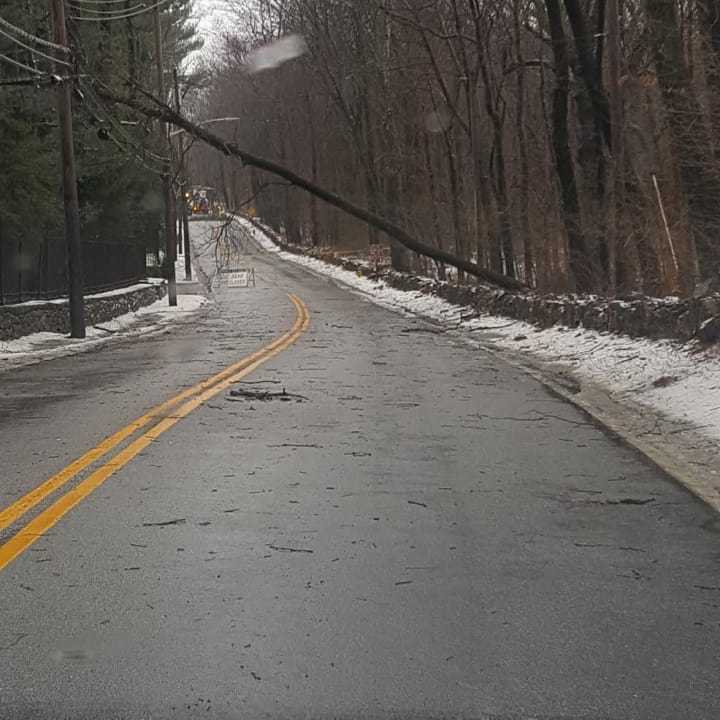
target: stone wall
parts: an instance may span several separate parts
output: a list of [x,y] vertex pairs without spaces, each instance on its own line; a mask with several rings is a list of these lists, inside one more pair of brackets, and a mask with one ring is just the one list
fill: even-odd
[[286,251],[298,254],[311,254],[323,260],[368,277],[381,279],[394,288],[425,293],[440,297],[454,304],[470,306],[482,313],[488,313],[525,321],[541,327],[560,325],[655,339],[667,339],[685,342],[696,337],[705,342],[716,342],[720,340],[720,294],[715,293],[699,298],[682,299],[635,296],[623,299],[609,299],[596,296],[550,295],[510,292],[487,285],[456,285],[420,276],[386,270],[376,273],[372,269],[349,258],[337,257],[331,253],[315,252],[282,243],[277,235],[258,224],[257,227],[265,232]]
[[[0,306],[0,340],[12,340],[32,333],[44,331],[60,333],[70,333],[68,300],[60,301],[34,302],[14,305]],[[151,304],[166,294],[166,284],[151,284],[120,293],[85,297],[86,324],[90,326],[109,321],[116,317]]]

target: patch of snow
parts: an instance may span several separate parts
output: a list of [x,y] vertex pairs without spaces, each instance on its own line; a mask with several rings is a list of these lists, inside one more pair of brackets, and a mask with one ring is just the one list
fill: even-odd
[[206,297],[198,295],[179,295],[177,307],[169,307],[167,297],[160,299],[149,305],[132,312],[127,313],[102,324],[87,327],[85,339],[75,339],[61,333],[43,332],[34,333],[14,340],[0,342],[0,370],[34,363],[46,359],[79,353],[99,346],[116,337],[135,337],[158,331],[174,322],[190,316],[208,302]]
[[190,282],[194,282],[197,280],[196,275],[196,270],[194,264],[191,260],[191,275],[193,279],[189,281],[185,279],[185,256],[184,255],[178,255],[175,262],[175,269],[176,283],[179,284]]
[[373,302],[395,311],[427,317],[455,327],[483,341],[503,348],[527,353],[545,362],[569,369],[579,377],[605,387],[615,396],[626,398],[701,432],[715,441],[720,440],[720,360],[693,353],[691,349],[676,342],[633,338],[578,328],[556,327],[545,329],[507,317],[477,314],[473,308],[453,305],[440,298],[415,291],[398,290],[379,280],[373,280],[320,260],[283,251],[263,234],[248,224],[248,228],[259,245],[284,259],[336,280],[370,298]]
[[[146,288],[149,285],[163,284],[164,280],[157,278],[149,278],[143,282],[98,293],[84,295],[86,299],[91,298],[106,298],[125,294]],[[63,304],[67,302],[67,297],[63,297],[47,300],[32,300],[14,304],[6,305],[6,307],[11,307],[21,305],[24,307],[29,306],[35,306],[51,304]]]

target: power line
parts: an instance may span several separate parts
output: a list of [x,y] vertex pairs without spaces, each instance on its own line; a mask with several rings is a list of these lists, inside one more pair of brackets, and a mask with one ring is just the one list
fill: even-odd
[[[108,122],[128,146],[120,149],[126,152],[130,149],[134,149],[133,156],[145,167],[155,173],[160,173],[157,169],[147,165],[137,152],[153,161],[165,164],[168,160],[144,147],[143,143],[134,140],[125,130],[121,123],[97,95],[92,84],[94,79],[88,61],[76,32],[70,29],[70,37],[74,44],[79,50],[77,58],[79,69],[85,73],[79,76],[82,101],[95,120],[101,123]],[[110,139],[119,147],[119,141],[113,136],[109,134]],[[100,113],[104,113],[108,120],[103,120]],[[94,104],[94,110],[91,106],[90,99]],[[83,81],[85,77],[89,78],[88,82]]]
[[[87,97],[82,100],[92,115],[94,120],[101,123],[109,123],[121,138],[124,145],[113,134],[108,133],[109,138],[122,152],[130,152],[141,165],[153,173],[160,175],[161,171],[147,163],[148,159],[157,162],[164,163],[168,160],[157,155],[132,139],[125,131],[108,108],[102,102],[94,91],[89,83],[80,82],[84,93]],[[109,119],[103,120],[100,113],[105,115]]]
[[42,73],[44,74],[27,77],[22,77],[6,80],[0,80],[0,87],[27,86],[31,85],[36,87],[43,86],[55,85],[77,79],[81,76],[75,75],[70,75],[60,76]]
[[4,54],[0,54],[0,60],[3,60],[28,72],[32,73],[36,75],[43,76],[49,74],[40,71],[32,67],[20,62],[13,59]]
[[51,61],[68,67],[72,67],[71,63],[54,57],[32,47],[26,44],[9,33],[0,28],[0,35],[4,36],[14,43],[36,55]]
[[109,17],[105,16],[101,17],[69,16],[71,19],[79,21],[102,22],[125,19],[141,15],[149,12],[169,3],[175,0],[159,0],[159,2],[140,10],[130,13],[113,15]]
[[146,7],[144,3],[141,3],[132,7],[107,10],[103,10],[91,9],[71,3],[68,3],[69,7],[75,10],[90,12],[100,15],[114,15],[120,12],[132,12],[136,10],[143,9]]
[[14,25],[5,20],[4,18],[0,17],[0,26],[4,27],[26,40],[35,44],[46,47],[68,54],[71,52],[69,48],[65,46],[50,42],[27,32],[21,28]]
[[40,77],[36,76],[32,76],[28,77],[22,77],[11,80],[4,80],[0,81],[0,87],[13,86],[21,86],[32,85],[34,86],[39,84],[44,81]]
[[114,5],[122,3],[128,0],[74,0],[75,3],[85,5]]

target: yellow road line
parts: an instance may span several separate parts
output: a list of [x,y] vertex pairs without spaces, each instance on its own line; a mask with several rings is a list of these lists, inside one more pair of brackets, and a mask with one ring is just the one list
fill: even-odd
[[0,548],[0,570],[2,570],[34,543],[66,514],[103,483],[114,473],[128,463],[162,434],[203,403],[253,371],[273,357],[289,347],[299,338],[309,325],[309,315],[306,308],[300,299],[290,294],[290,298],[297,308],[298,316],[293,329],[260,352],[260,356],[237,372],[211,386],[182,405],[132,442],[109,461],[101,466],[30,521],[4,544]]
[[138,430],[167,413],[184,400],[213,387],[251,365],[268,354],[285,342],[302,327],[304,322],[309,322],[307,310],[304,305],[296,296],[289,295],[298,312],[292,329],[273,342],[207,379],[187,389],[152,409],[105,439],[37,487],[4,509],[0,511],[0,531],[11,525],[30,510],[68,482],[83,470],[105,455]]

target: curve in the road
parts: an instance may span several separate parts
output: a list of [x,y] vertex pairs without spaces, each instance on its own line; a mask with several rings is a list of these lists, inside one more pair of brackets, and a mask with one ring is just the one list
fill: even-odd
[[295,343],[309,326],[309,313],[304,303],[296,295],[288,294],[298,313],[291,329],[271,343],[213,376],[169,399],[107,438],[36,488],[0,512],[0,531],[12,524],[83,470],[154,419],[163,419],[128,445],[110,460],[101,466],[30,521],[0,547],[0,571],[26,550],[73,508],[117,471],[123,467],[163,433],[199,406]]

